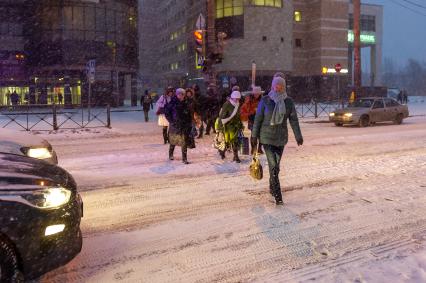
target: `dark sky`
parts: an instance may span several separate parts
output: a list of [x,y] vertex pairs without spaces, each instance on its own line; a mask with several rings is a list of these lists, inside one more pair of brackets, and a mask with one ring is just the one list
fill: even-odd
[[[383,59],[386,57],[391,57],[398,65],[404,65],[410,57],[411,58],[426,62],[426,8],[419,7],[422,6],[426,7],[426,0],[363,0],[360,2],[382,5],[384,8],[384,18]],[[409,3],[409,2],[418,4],[418,6]],[[409,8],[405,8],[400,5],[408,7]]]

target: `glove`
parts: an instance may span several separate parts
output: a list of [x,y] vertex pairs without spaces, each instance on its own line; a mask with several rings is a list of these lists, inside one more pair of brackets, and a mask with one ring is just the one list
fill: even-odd
[[299,146],[303,145],[303,138],[297,140],[297,145]]

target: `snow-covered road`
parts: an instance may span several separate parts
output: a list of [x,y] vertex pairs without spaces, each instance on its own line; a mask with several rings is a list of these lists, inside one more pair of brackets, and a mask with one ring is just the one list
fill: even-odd
[[[284,191],[284,207],[275,207],[268,193],[268,177],[256,183],[248,176],[249,156],[243,156],[241,164],[232,163],[230,156],[223,162],[211,146],[211,138],[207,137],[197,141],[197,148],[189,152],[189,165],[182,164],[178,148],[175,153],[175,162],[167,159],[168,146],[161,144],[160,129],[154,123],[130,122],[117,123],[113,130],[106,129],[42,134],[53,144],[59,155],[60,165],[72,173],[78,182],[85,206],[85,215],[82,221],[84,240],[83,251],[71,263],[44,276],[39,282],[293,282],[315,280],[319,282],[426,282],[426,116],[408,118],[403,125],[380,125],[366,128],[338,127],[328,123],[301,123],[305,144],[298,148],[291,137],[283,158],[281,180]],[[266,170],[265,157],[261,157]]]

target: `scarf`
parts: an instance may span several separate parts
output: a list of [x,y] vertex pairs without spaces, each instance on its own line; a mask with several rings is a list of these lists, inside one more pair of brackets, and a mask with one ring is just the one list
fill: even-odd
[[239,106],[239,103],[230,99],[229,101],[234,107],[234,109],[230,116],[230,117],[222,119],[221,120],[223,125],[227,124],[236,114],[238,110]]
[[280,93],[278,93],[273,90],[271,90],[268,95],[272,101],[273,100],[275,102],[275,106],[272,115],[270,123],[271,126],[279,125],[283,122],[286,111],[285,99],[287,98],[287,94],[286,92]]

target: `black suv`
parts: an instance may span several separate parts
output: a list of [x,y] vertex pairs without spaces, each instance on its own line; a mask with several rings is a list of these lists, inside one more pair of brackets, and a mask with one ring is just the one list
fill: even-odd
[[0,282],[19,282],[37,277],[53,269],[65,264],[75,257],[82,249],[82,235],[80,229],[80,221],[83,214],[83,204],[72,176],[62,168],[37,159],[12,154],[0,153]]

